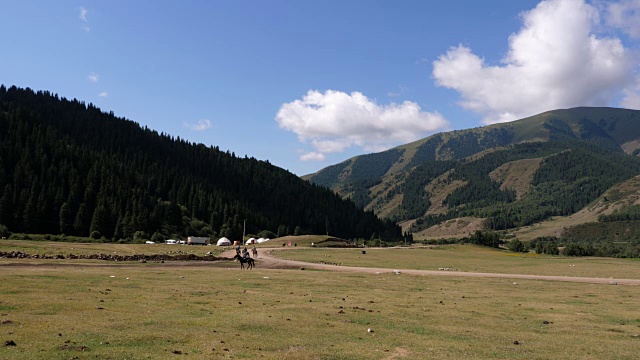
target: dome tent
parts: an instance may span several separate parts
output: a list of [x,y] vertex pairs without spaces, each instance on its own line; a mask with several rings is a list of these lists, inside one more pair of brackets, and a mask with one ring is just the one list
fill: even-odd
[[232,244],[230,240],[225,237],[221,238],[220,238],[217,243],[217,246],[231,246]]

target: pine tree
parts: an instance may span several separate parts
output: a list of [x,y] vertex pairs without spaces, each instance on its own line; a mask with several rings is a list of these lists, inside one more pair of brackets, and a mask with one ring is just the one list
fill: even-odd
[[68,202],[64,202],[60,209],[59,216],[59,230],[61,234],[73,235],[73,227],[74,219]]
[[89,234],[88,220],[88,211],[85,204],[81,203],[78,210],[74,220],[73,226],[75,231],[77,235],[82,236],[88,236]]
[[114,230],[111,223],[110,215],[106,208],[103,205],[99,205],[95,210],[91,222],[90,229],[90,233],[97,231],[104,236],[108,238],[112,237]]

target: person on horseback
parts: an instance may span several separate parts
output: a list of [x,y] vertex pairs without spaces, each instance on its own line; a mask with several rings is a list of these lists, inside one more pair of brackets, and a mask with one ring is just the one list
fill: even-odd
[[244,264],[246,263],[248,267],[249,270],[253,268],[255,265],[255,260],[248,256],[248,252],[247,254],[247,257],[243,257],[240,255],[236,255],[234,256],[234,260],[236,260],[240,262],[241,269],[244,269]]
[[255,258],[256,256],[257,258],[258,254],[257,250],[254,244],[254,247],[252,249],[252,253]]
[[249,256],[249,252],[246,247],[243,250],[243,258],[247,259],[251,256]]

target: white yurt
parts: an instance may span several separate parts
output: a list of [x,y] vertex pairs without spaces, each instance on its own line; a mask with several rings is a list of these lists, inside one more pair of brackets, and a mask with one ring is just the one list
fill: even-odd
[[260,243],[262,243],[266,241],[264,238],[260,238],[255,242]]
[[217,246],[231,246],[232,244],[230,240],[225,237],[221,237],[217,242]]
[[256,243],[256,239],[255,238],[251,238],[247,240],[245,244],[246,245],[254,244]]

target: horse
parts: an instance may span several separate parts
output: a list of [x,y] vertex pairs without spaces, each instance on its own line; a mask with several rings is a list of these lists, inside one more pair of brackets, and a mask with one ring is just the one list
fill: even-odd
[[253,268],[255,265],[255,260],[249,257],[250,258],[246,258],[246,259],[239,255],[236,255],[232,258],[235,260],[239,261],[241,265],[241,269],[244,269],[244,265],[246,262],[249,270]]
[[253,248],[252,251],[253,257],[256,258],[258,257],[258,252],[256,248]]

